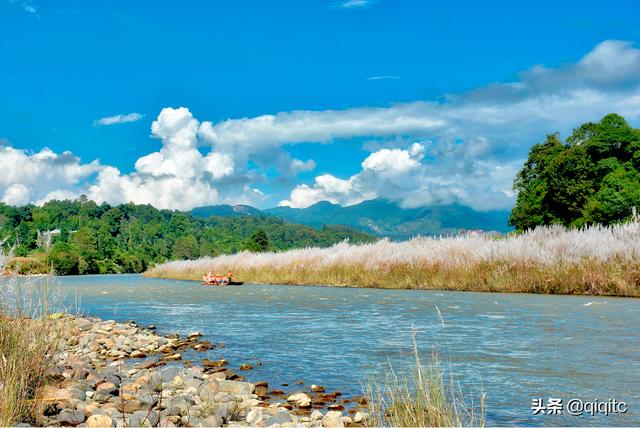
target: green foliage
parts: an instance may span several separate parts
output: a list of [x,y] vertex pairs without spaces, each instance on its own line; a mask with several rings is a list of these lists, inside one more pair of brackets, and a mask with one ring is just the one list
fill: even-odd
[[250,236],[244,248],[253,252],[267,252],[270,248],[270,243],[269,238],[264,230],[258,229]]
[[[248,248],[254,251],[279,250],[310,246],[326,247],[346,239],[356,242],[370,242],[374,240],[371,236],[348,228],[337,228],[327,227],[320,230],[311,227],[286,223],[277,217],[262,215],[249,215],[230,217],[215,216],[203,218],[179,211],[159,210],[148,205],[125,204],[113,207],[107,204],[98,204],[83,197],[75,201],[50,201],[40,207],[31,205],[15,207],[0,203],[0,241],[7,238],[5,245],[15,246],[15,256],[35,258],[42,260],[37,266],[52,267],[58,275],[108,273],[143,272],[150,266],[173,259],[192,259],[202,256],[234,253]],[[45,233],[52,231],[52,247],[38,246],[38,232]]]
[[610,224],[630,219],[633,205],[640,207],[640,130],[630,127],[624,118],[615,114],[609,114],[598,123],[586,123],[575,129],[570,137],[563,144],[557,134],[549,135],[544,142],[533,146],[526,162],[514,181],[514,189],[519,193],[509,220],[510,224],[521,230],[532,228],[538,225],[558,223],[567,226],[579,226],[595,223]]

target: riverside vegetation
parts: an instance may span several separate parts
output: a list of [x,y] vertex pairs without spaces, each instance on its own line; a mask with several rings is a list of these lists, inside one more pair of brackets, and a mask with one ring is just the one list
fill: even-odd
[[264,215],[236,217],[196,217],[184,212],[157,209],[149,205],[128,204],[113,206],[104,203],[99,205],[82,197],[75,201],[50,201],[39,207],[31,205],[15,207],[0,203],[0,240],[5,246],[14,248],[13,264],[23,274],[48,272],[53,268],[57,275],[101,273],[134,273],[143,271],[153,264],[173,259],[192,259],[201,256],[231,253],[246,249],[254,251],[281,250],[311,246],[325,247],[347,239],[353,242],[372,242],[373,237],[346,227],[328,226],[317,229],[307,226],[286,223],[278,218]]
[[[423,376],[422,366],[418,365],[418,377],[410,381],[418,388],[415,396],[394,390],[381,392],[386,383],[377,383],[376,394],[341,400],[339,391],[326,393],[323,387],[314,384],[305,390],[286,395],[280,390],[270,388],[266,381],[251,383],[230,368],[227,360],[198,359],[198,354],[222,345],[203,340],[201,332],[193,332],[182,338],[176,334],[163,336],[155,332],[155,327],[142,328],[133,321],[119,322],[91,317],[71,316],[61,312],[51,313],[49,278],[19,279],[5,274],[0,281],[0,426],[84,426],[88,427],[179,426],[349,427],[392,424],[405,420],[417,426],[462,425],[454,397],[449,401],[439,371],[430,371],[428,376]],[[8,259],[0,251],[0,270],[5,273]],[[250,370],[252,366],[241,364],[239,370]],[[427,391],[420,385],[431,385]]]
[[477,291],[612,295],[636,297],[640,295],[640,223],[632,222],[626,224],[607,226],[593,226],[580,229],[568,229],[562,226],[542,226],[532,230],[498,239],[492,237],[471,235],[437,238],[418,237],[405,242],[393,242],[385,240],[367,244],[340,243],[326,249],[310,248],[293,250],[277,253],[253,253],[247,252],[189,261],[175,261],[160,265],[147,272],[149,276],[195,280],[200,280],[202,272],[234,270],[235,276],[246,282],[272,284],[293,284],[422,289],[470,290]]

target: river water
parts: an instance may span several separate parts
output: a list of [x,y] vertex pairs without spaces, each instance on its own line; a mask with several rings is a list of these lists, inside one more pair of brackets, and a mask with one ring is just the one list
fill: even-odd
[[[250,381],[269,380],[271,387],[288,382],[290,391],[301,388],[294,381],[302,380],[353,395],[361,395],[363,381],[388,370],[389,362],[402,370],[411,360],[413,335],[424,360],[428,362],[435,351],[444,369],[451,372],[469,407],[477,406],[482,393],[486,394],[486,424],[492,425],[640,425],[640,299],[516,294],[253,285],[238,287],[203,287],[194,282],[146,278],[138,275],[57,277],[57,284],[64,294],[66,307],[106,319],[135,320],[142,325],[155,324],[160,333],[201,331],[209,341],[226,343],[224,348],[208,351],[203,357],[228,359],[233,369],[246,362],[256,367],[245,375]],[[562,416],[534,415],[531,409],[534,398],[590,401],[615,399],[627,403],[627,414],[584,416],[571,416],[564,410]]]

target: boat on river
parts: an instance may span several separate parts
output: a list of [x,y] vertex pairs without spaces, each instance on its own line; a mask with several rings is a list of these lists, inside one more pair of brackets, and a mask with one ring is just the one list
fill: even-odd
[[203,276],[203,280],[201,284],[204,286],[236,286],[243,285],[243,282],[233,281],[231,271],[226,276],[214,275],[210,273]]

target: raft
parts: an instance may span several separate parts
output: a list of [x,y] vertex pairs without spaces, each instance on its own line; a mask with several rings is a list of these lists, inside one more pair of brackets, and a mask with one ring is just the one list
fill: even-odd
[[225,281],[215,282],[213,281],[209,282],[205,281],[201,282],[201,285],[206,286],[239,286],[244,284],[243,282],[239,281],[230,281]]

